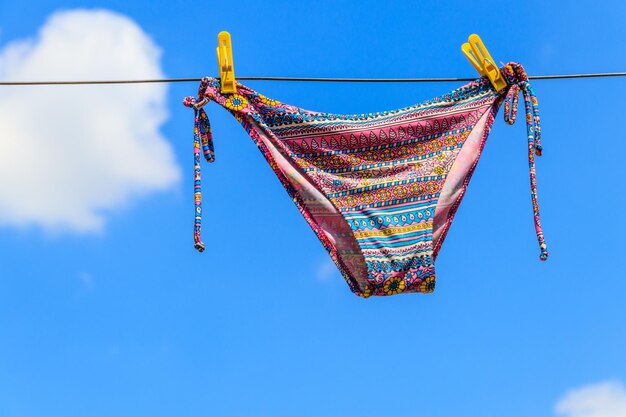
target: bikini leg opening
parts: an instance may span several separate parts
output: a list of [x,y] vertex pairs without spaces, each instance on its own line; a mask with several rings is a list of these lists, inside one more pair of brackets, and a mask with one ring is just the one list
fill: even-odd
[[448,232],[455,215],[464,196],[473,173],[480,157],[501,102],[501,100],[497,100],[480,118],[473,128],[456,157],[452,167],[445,180],[435,210],[433,225],[433,260],[436,258]]
[[267,134],[263,128],[253,121],[251,124],[250,135],[257,144],[277,176],[325,248],[327,250],[353,292],[360,294],[365,291],[367,282],[367,268],[363,255],[350,227],[345,218],[332,203],[293,163],[286,148],[280,144],[279,139],[275,139],[271,133]]

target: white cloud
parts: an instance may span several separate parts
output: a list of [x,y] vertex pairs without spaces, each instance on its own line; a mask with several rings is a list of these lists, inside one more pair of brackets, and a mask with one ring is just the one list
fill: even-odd
[[569,417],[626,417],[626,389],[623,383],[616,381],[608,381],[585,386],[570,391],[563,396],[557,403],[555,407],[557,414]]
[[[102,229],[106,215],[147,194],[171,188],[180,179],[180,171],[169,144],[158,130],[166,119],[166,86],[162,83],[141,85],[0,87],[0,225],[9,226],[36,225],[48,230],[79,232],[96,232]],[[160,66],[160,50],[143,30],[128,17],[105,10],[71,10],[53,14],[40,29],[37,38],[12,42],[0,50],[0,80],[66,80],[159,78],[163,76]]]

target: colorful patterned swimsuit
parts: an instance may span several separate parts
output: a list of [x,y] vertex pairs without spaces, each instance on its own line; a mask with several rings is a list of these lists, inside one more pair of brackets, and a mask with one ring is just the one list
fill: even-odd
[[306,220],[329,253],[353,292],[362,297],[414,292],[431,293],[435,286],[435,260],[466,190],[500,105],[505,102],[505,120],[511,125],[515,120],[519,90],[524,96],[528,137],[528,153],[535,226],[543,260],[548,256],[541,229],[536,195],[534,155],[541,155],[539,116],[537,102],[524,70],[519,64],[511,63],[502,68],[509,85],[499,94],[484,77],[440,97],[403,109],[370,114],[344,115],[314,112],[277,102],[239,84],[236,93],[222,95],[218,78],[203,78],[199,90],[199,98],[187,97],[184,104],[195,109],[195,187],[196,209],[195,240],[198,251],[205,249],[200,237],[201,216],[200,163],[201,148],[208,162],[213,162],[213,146],[208,118],[202,107],[209,100],[215,101],[230,111],[253,139]]

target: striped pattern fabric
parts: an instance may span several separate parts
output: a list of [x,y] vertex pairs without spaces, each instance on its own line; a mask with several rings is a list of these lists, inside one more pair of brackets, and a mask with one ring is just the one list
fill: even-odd
[[238,119],[259,148],[283,185],[338,267],[353,292],[362,297],[418,292],[429,293],[435,289],[435,260],[479,158],[495,116],[508,91],[497,93],[486,79],[482,78],[444,95],[407,108],[370,114],[344,115],[309,111],[270,99],[240,84],[234,94],[220,94],[219,79],[204,77],[200,87],[198,101],[207,99],[223,106]]

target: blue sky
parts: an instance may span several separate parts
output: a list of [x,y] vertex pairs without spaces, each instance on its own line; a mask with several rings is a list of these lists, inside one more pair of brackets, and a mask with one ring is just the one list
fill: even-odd
[[[508,416],[618,417],[626,414],[626,327],[624,253],[626,232],[623,159],[626,149],[622,131],[626,78],[534,82],[541,109],[544,156],[537,161],[539,200],[551,259],[540,264],[531,216],[524,123],[507,126],[499,115],[466,196],[437,261],[438,284],[436,293],[363,299],[354,296],[248,136],[231,116],[215,105],[207,107],[213,128],[217,162],[203,167],[206,252],[199,254],[193,249],[192,114],[180,101],[198,90],[195,83],[139,87],[18,87],[0,91],[0,215],[0,417],[135,416]],[[476,75],[458,48],[472,32],[480,34],[496,61],[521,61],[530,75],[626,70],[626,4],[618,1],[559,4],[555,2],[495,2],[490,6],[469,2],[233,2],[57,2],[0,0],[0,73],[5,79],[191,77],[216,74],[216,34],[225,29],[233,35],[235,68],[239,75],[359,77],[447,77]],[[461,84],[345,84],[248,82],[251,87],[272,98],[308,109],[340,113],[357,113],[396,109],[448,92]],[[107,11],[93,22],[93,9]]]

